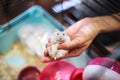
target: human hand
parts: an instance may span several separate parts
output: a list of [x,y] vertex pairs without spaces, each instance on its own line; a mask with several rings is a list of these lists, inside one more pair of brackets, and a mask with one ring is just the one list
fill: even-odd
[[[74,57],[79,55],[85,50],[86,50],[91,43],[98,33],[100,33],[100,28],[98,27],[97,26],[95,22],[96,21],[92,21],[91,18],[86,18],[84,19],[79,21],[74,24],[70,27],[65,30],[65,31],[70,38],[71,38],[71,42],[67,43],[64,43],[60,44],[58,48],[60,49],[64,49],[69,51],[69,53],[68,53],[62,58]],[[47,50],[45,50],[45,57],[41,60],[44,62],[48,62],[53,61],[53,59],[49,57]],[[47,46],[48,47],[51,45],[49,40]]]

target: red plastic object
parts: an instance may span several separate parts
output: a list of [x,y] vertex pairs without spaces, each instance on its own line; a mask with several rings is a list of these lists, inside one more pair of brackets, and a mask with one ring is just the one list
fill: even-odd
[[83,73],[83,80],[120,80],[120,62],[116,61],[116,60],[105,57],[98,57],[90,61],[89,65],[86,66]]
[[112,59],[105,57],[99,57],[94,59],[88,64],[91,65],[100,65],[108,68],[120,74],[120,62],[118,61],[116,61]]
[[19,72],[17,80],[39,80],[40,73],[40,69],[34,66],[28,66],[26,67],[20,71],[20,74]]
[[70,80],[84,80],[82,79],[84,68],[76,68],[78,69],[74,70],[71,76]]
[[40,75],[40,80],[70,80],[70,77],[72,73],[76,68],[75,66],[70,63],[66,61],[58,60],[60,61],[55,61],[48,64],[43,70]]

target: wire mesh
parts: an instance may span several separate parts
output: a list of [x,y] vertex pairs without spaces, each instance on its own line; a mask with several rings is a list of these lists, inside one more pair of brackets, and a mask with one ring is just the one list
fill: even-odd
[[0,0],[0,25],[1,25],[7,22],[21,13],[25,10],[29,8],[30,7],[35,4],[35,1],[33,0]]

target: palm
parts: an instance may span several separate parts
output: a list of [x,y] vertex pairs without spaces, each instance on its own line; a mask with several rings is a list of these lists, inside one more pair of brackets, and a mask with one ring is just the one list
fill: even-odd
[[[86,21],[88,20],[82,20],[78,22],[72,25],[72,26],[65,30],[66,33],[70,36],[71,40],[71,42],[69,43],[64,43],[60,45],[59,44],[59,49],[64,49],[69,50],[69,53],[64,56],[63,58],[72,57],[80,55],[84,50],[88,48],[88,47],[99,32],[99,29],[92,27],[95,26],[88,21],[90,20]],[[43,60],[44,62],[48,62],[53,60],[47,55],[46,56]],[[48,54],[46,50],[45,54],[47,54]]]
[[[72,38],[70,39],[74,42],[73,43],[68,45],[69,46],[65,45],[64,46],[63,48],[66,49],[70,49],[70,52],[64,57],[66,58],[67,57],[71,57],[80,55],[87,47],[88,49],[88,47],[91,43],[97,34],[95,31],[94,33],[92,28],[91,30],[91,25],[89,24],[90,25],[81,26],[83,25],[79,26],[75,26],[73,25],[67,29],[66,30],[67,34]],[[79,25],[77,22],[75,25]]]

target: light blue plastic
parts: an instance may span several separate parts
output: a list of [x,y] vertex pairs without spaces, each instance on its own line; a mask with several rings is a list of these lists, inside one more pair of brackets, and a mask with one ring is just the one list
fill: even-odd
[[[15,41],[19,40],[17,33],[21,26],[25,25],[26,24],[37,25],[41,25],[45,26],[52,31],[54,31],[54,29],[63,30],[64,30],[64,26],[63,26],[56,20],[44,10],[41,6],[35,5],[33,6],[22,13],[18,16],[13,19],[7,23],[3,25],[1,25],[0,30],[0,53],[4,53],[10,50],[10,49],[12,45]],[[43,28],[44,30],[44,27]]]

